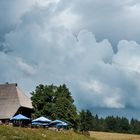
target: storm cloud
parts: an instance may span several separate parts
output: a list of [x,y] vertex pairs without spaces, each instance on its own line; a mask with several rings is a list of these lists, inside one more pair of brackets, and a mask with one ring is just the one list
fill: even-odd
[[79,0],[74,0],[68,1],[66,0],[42,1],[33,0],[29,2],[13,0],[15,1],[0,1],[0,14],[1,23],[0,24],[0,50],[0,82],[17,82],[25,91],[30,92],[34,90],[35,86],[41,83],[48,84],[61,84],[66,83],[70,89],[75,100],[75,104],[80,108],[85,108],[90,109],[96,112],[100,109],[107,111],[114,109],[129,110],[129,112],[140,108],[139,100],[140,102],[140,57],[139,22],[139,16],[138,12],[140,4],[139,1],[133,0],[125,0],[122,2],[119,0],[108,0],[105,2],[98,0],[89,0],[82,2]]

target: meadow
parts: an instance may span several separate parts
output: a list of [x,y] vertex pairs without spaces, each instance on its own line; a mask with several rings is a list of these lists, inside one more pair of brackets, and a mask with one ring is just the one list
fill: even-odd
[[36,129],[26,128],[22,128],[6,126],[0,126],[0,140],[96,140],[87,136],[85,136],[81,134],[76,133],[72,131],[55,131],[43,129]]
[[140,135],[124,134],[113,133],[101,132],[90,132],[90,137],[83,135],[79,133],[76,133],[72,131],[55,131],[43,129],[39,129],[23,128],[8,126],[0,126],[0,140],[140,140]]
[[102,132],[90,132],[90,135],[93,139],[93,137],[97,140],[140,140],[140,135],[125,134],[112,133]]

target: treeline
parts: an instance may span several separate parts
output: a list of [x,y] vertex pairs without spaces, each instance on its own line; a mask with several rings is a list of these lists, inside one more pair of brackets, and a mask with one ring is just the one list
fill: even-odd
[[99,118],[98,115],[92,115],[92,113],[88,110],[82,110],[79,115],[79,118],[80,122],[79,120],[80,125],[79,129],[82,131],[98,131],[109,132],[126,133],[140,134],[140,121],[136,120],[138,119],[133,119],[133,118],[129,121],[127,118],[123,117],[119,117],[109,116],[105,118]]
[[90,131],[88,130],[95,131],[99,131],[114,132],[127,133],[131,133],[140,134],[140,121],[133,119],[131,119],[130,123],[127,118],[123,117],[119,117],[109,116],[105,118],[99,118],[98,115],[94,115],[88,110],[83,110],[79,112],[78,112],[76,107],[74,104],[74,100],[69,90],[65,84],[59,86],[51,85],[44,85],[40,84],[40,85],[36,87],[35,91],[31,92],[32,97],[31,97],[33,108],[34,106],[34,117],[37,117],[44,116],[48,118],[53,120],[58,119],[65,121],[69,124],[69,127],[71,127],[77,130],[84,131]]

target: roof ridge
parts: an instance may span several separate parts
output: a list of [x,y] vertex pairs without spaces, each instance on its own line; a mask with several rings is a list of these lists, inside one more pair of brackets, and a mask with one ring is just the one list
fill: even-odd
[[5,84],[0,84],[0,86],[17,86],[19,84],[15,83],[10,83],[6,82]]

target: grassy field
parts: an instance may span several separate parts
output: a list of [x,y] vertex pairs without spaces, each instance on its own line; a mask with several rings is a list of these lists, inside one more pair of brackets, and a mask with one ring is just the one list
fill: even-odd
[[44,129],[38,129],[22,128],[15,128],[7,126],[0,126],[0,140],[95,140],[92,138],[90,138],[80,134],[76,133],[72,131],[63,131],[61,132],[51,131]]
[[96,138],[96,140],[140,140],[140,135],[136,135],[126,134],[110,133],[102,132],[90,132],[90,136]]
[[0,140],[140,140],[140,135],[122,134],[114,133],[96,132],[90,132],[90,134],[91,138],[88,137],[74,132],[72,131],[62,131],[60,132],[52,131],[44,129],[38,129],[22,128],[18,128],[7,126],[0,126]]

